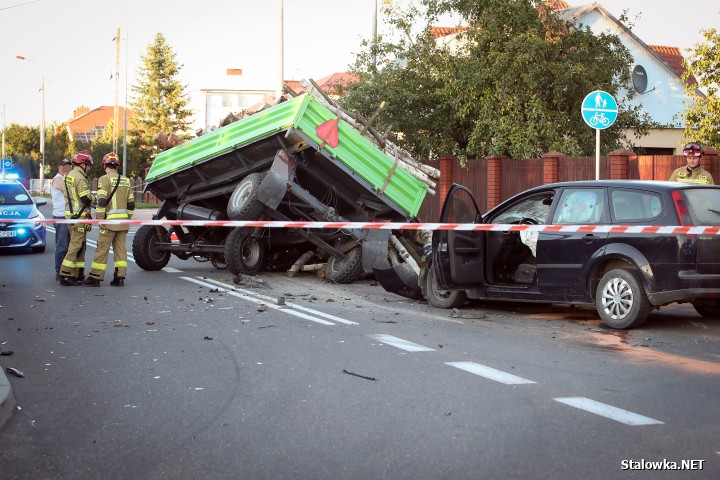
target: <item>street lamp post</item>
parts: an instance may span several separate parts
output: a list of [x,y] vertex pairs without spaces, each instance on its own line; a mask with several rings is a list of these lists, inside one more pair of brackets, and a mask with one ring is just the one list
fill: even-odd
[[[41,103],[41,114],[40,137],[40,152],[41,162],[39,174],[40,188],[41,193],[44,193],[45,181],[45,104],[45,89],[44,74],[42,78],[40,91],[42,92]],[[16,55],[16,59],[26,61],[32,61],[32,60],[23,56]]]

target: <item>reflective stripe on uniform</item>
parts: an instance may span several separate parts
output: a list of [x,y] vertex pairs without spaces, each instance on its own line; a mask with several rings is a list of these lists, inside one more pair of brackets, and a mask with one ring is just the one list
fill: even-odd
[[69,268],[84,268],[85,266],[84,260],[83,262],[75,262],[68,260],[63,260],[62,265],[63,266],[65,266]]
[[127,267],[127,261],[117,260],[119,261],[114,261],[114,265],[116,268],[123,267]]
[[93,262],[92,265],[92,269],[105,270],[106,270],[107,264],[105,264]]

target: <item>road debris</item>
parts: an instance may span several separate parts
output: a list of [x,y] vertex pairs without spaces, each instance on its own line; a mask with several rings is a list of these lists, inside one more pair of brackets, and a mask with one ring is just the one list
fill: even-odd
[[274,324],[270,324],[272,325],[259,326],[256,328],[261,329],[275,327],[276,325]]
[[377,379],[373,377],[367,376],[353,372],[343,369],[342,371],[347,374],[361,378],[373,381],[377,381]]
[[267,305],[263,304],[259,304],[257,307],[257,311],[260,312],[265,312],[267,309]]
[[20,378],[24,378],[25,376],[23,372],[15,368],[11,367],[7,367],[5,370],[6,372],[11,374],[15,376]]
[[213,338],[208,336],[204,336],[204,340],[213,340]]
[[257,276],[249,275],[240,273],[233,278],[233,283],[237,285],[254,288],[270,288],[265,281]]

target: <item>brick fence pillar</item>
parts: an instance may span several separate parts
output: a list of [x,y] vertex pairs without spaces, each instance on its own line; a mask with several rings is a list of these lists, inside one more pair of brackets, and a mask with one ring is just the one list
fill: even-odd
[[486,203],[486,209],[488,210],[498,205],[501,200],[501,182],[502,178],[501,171],[501,160],[506,157],[489,156],[485,157],[487,168],[487,180]]
[[719,150],[712,147],[703,147],[704,154],[701,158],[701,167],[710,173],[712,176],[715,184],[720,184],[720,165],[718,165],[718,155],[720,152]]
[[455,180],[455,174],[456,166],[458,163],[458,157],[453,155],[440,156],[440,178],[437,186],[439,195],[439,205],[441,206],[444,204],[447,193],[450,187]]
[[565,155],[556,151],[552,151],[540,156],[543,160],[543,184],[555,183],[559,181],[559,168],[558,166],[560,158],[565,157]]
[[610,173],[609,178],[612,180],[624,180],[629,178],[629,163],[630,157],[634,155],[633,151],[626,149],[618,149],[608,154],[609,160]]

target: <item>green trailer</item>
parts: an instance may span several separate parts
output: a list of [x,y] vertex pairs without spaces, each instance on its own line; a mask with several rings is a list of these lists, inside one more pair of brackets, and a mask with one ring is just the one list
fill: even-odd
[[[339,108],[334,110],[310,94],[302,94],[158,154],[147,175],[145,191],[151,192],[163,201],[154,218],[176,220],[257,220],[356,221],[413,221],[429,189],[427,184],[410,172],[407,165],[387,154],[353,125],[344,120]],[[279,230],[240,228],[173,227],[171,233],[162,227],[143,226],[135,237],[132,250],[138,265],[147,270],[163,269],[172,253],[181,258],[202,257],[227,266],[233,274],[252,273],[286,263],[288,258],[310,248],[325,262],[325,278],[342,283],[351,282],[363,272],[387,267],[388,233],[355,230],[332,232],[305,229]],[[419,249],[402,234],[401,242],[415,257]],[[169,241],[174,232],[179,241]]]

